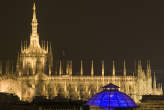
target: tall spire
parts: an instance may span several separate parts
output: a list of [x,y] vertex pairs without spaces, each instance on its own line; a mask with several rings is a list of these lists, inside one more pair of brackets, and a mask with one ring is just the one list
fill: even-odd
[[156,76],[154,72],[154,79],[153,84],[153,88],[156,89]]
[[36,6],[34,2],[33,9],[33,13],[32,26],[32,34],[35,34],[33,35],[37,34],[37,26],[38,24],[36,16]]
[[33,10],[33,21],[36,20],[37,20],[36,17],[36,6],[34,1]]
[[47,40],[47,45],[46,50],[48,53],[49,49],[48,42]]
[[102,76],[104,76],[104,59],[102,62]]
[[113,68],[112,75],[115,76],[115,61],[113,59]]
[[62,65],[62,61],[60,59],[59,70],[59,74],[61,77],[63,70]]
[[66,64],[66,74],[69,75],[69,61],[67,61]]
[[72,75],[72,60],[70,60],[69,70],[69,74]]
[[141,60],[139,60],[138,63],[138,76],[139,78],[143,78],[143,74],[141,73],[143,73]]
[[53,53],[51,44],[50,42],[50,46],[49,59],[49,73],[52,73],[53,65]]
[[124,59],[124,64],[123,75],[126,76],[126,63]]
[[92,59],[91,70],[91,76],[95,75],[94,74],[94,64]]
[[151,70],[150,61],[147,61],[147,78],[151,78]]
[[38,24],[36,14],[36,6],[34,1],[33,9],[33,13],[32,26],[32,34],[30,40],[30,46],[35,47],[40,47],[39,42],[39,37],[37,32],[37,28]]
[[80,71],[80,75],[83,76],[83,61],[81,59],[81,66]]

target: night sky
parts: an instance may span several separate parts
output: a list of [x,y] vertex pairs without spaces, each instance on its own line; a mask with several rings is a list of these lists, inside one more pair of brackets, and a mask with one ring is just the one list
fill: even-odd
[[[98,62],[104,59],[105,63],[106,72],[110,72],[112,68],[112,59],[116,59],[118,71],[121,71],[123,59],[126,60],[129,71],[132,69],[136,60],[141,59],[143,60],[143,64],[150,59],[152,67],[152,71],[157,73],[158,80],[162,81],[164,78],[164,1],[162,0],[120,0],[75,0],[40,0],[36,1],[37,9],[37,16],[39,24],[39,28],[38,30],[41,40],[47,40],[52,42],[53,48],[55,52],[54,56],[60,54],[64,49],[66,56],[73,60],[74,67],[79,66],[81,58],[88,62],[92,59]],[[0,57],[1,60],[11,59],[15,59],[17,54],[20,49],[20,44],[21,40],[28,40],[31,32],[31,28],[32,10],[33,0],[2,0],[0,3]],[[75,68],[74,72],[77,72],[79,68]]]

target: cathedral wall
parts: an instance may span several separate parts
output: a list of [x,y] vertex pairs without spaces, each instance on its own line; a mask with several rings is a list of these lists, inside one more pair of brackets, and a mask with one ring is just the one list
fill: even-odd
[[[142,95],[148,95],[154,93],[152,90],[150,94],[149,88],[147,88],[148,84],[146,80],[140,80],[135,76],[104,76],[106,77],[100,76],[71,76],[67,75],[59,76],[48,76],[43,73],[42,73],[32,76],[22,76],[15,79],[11,77],[1,78],[0,81],[0,92],[4,92],[16,94],[21,100],[30,101],[35,97],[33,96],[44,96],[48,98],[53,98],[57,96],[61,96],[66,98],[84,100],[89,100],[87,99],[98,92],[102,91],[103,89],[102,87],[107,84],[112,83],[119,86],[120,91],[124,92],[130,96],[138,103],[139,101],[142,97]],[[160,92],[159,90],[155,90],[156,94]]]

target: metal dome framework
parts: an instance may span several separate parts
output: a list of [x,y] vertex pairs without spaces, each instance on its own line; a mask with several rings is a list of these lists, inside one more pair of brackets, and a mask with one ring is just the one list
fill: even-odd
[[93,106],[97,106],[107,108],[107,107],[110,108],[123,108],[121,107],[132,108],[137,107],[136,103],[129,97],[131,96],[126,95],[126,94],[119,91],[118,90],[119,87],[112,84],[108,84],[110,85],[107,85],[103,87],[104,89],[103,91],[96,94],[92,97],[91,97],[87,103],[87,105]]

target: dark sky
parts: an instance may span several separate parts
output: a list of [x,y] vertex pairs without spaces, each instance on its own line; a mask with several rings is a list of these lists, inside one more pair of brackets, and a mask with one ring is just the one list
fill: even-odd
[[[80,63],[80,58],[87,60],[94,59],[98,61],[104,59],[106,64],[107,71],[111,71],[111,67],[112,59],[116,59],[118,65],[122,65],[122,60],[125,58],[129,67],[134,64],[135,60],[140,59],[145,63],[147,59],[151,59],[152,70],[157,72],[158,77],[160,81],[164,79],[164,11],[164,0],[160,0],[104,0],[37,0],[37,16],[39,24],[39,28],[38,31],[41,39],[51,41],[54,49],[57,53],[64,49],[69,57],[73,60],[74,64]],[[29,40],[29,37],[31,30],[32,8],[33,0],[2,0],[0,3],[0,56],[1,59],[14,59],[19,50],[21,40]]]

